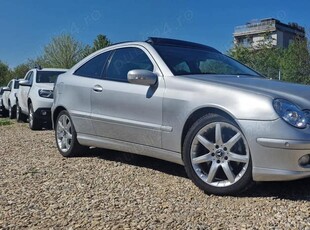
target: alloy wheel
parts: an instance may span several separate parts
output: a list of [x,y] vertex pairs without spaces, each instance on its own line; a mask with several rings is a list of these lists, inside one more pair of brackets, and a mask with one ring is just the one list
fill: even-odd
[[215,122],[208,124],[199,130],[197,134],[195,135],[191,145],[190,155],[192,167],[199,178],[207,184],[216,187],[227,187],[237,182],[245,173],[249,165],[250,157],[248,145],[245,138],[238,128],[237,128],[231,124],[224,122]]
[[66,152],[70,149],[72,142],[72,125],[70,119],[66,114],[62,114],[59,118],[56,125],[56,136],[58,147],[62,150],[60,151]]

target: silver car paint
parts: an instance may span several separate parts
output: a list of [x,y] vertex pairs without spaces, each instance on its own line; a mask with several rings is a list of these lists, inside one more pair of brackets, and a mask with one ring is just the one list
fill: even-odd
[[[216,108],[228,114],[238,123],[250,146],[253,166],[253,179],[257,181],[270,180],[288,180],[310,176],[310,169],[298,166],[298,159],[305,154],[310,154],[310,132],[309,127],[303,130],[292,127],[279,118],[272,106],[273,98],[284,98],[298,104],[303,109],[310,109],[310,91],[308,86],[295,85],[264,79],[260,79],[244,76],[174,76],[155,50],[147,43],[140,42],[116,45],[97,52],[83,60],[65,74],[61,75],[57,81],[52,112],[61,106],[68,110],[76,127],[78,141],[84,145],[108,148],[156,157],[181,164],[182,134],[184,125],[191,114],[202,108]],[[158,86],[152,97],[148,98],[147,93],[151,87],[126,83],[121,83],[73,76],[74,71],[88,60],[102,52],[123,47],[141,47],[150,58],[155,67],[154,71],[159,77]],[[102,87],[102,94],[92,90],[98,86]],[[65,98],[61,93],[66,90]]]

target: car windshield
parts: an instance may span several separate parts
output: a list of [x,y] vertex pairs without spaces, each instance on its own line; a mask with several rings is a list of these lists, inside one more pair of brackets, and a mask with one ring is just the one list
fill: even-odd
[[39,83],[55,83],[57,79],[58,75],[59,75],[65,72],[66,71],[38,71],[37,74],[36,82]]
[[220,53],[208,50],[193,48],[173,46],[154,45],[154,47],[168,66],[174,75],[187,75],[202,74],[209,75],[207,74],[218,75],[247,75],[255,77],[262,77],[261,75],[242,64]]

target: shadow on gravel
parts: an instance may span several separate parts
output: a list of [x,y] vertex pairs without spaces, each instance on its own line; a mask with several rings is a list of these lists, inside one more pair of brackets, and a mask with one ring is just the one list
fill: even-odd
[[310,201],[310,178],[305,178],[307,179],[303,179],[294,181],[268,182],[262,182],[258,183],[252,188],[248,191],[244,193],[243,193],[241,197],[272,197],[275,199],[285,199],[295,201]]
[[123,163],[130,165],[147,168],[171,175],[186,178],[188,178],[185,171],[184,167],[180,165],[158,159],[145,156],[128,153],[110,150],[95,148],[96,149],[91,149],[88,155],[83,157],[95,157],[106,160]]
[[[274,199],[284,199],[296,201],[310,201],[310,178],[302,179],[303,180],[280,182],[261,182],[254,185],[251,189],[240,195],[237,197],[245,197],[249,198],[262,197],[271,197]],[[188,178],[185,171],[184,167],[180,165],[165,161],[149,157],[138,155],[122,152],[110,150],[96,148],[90,150],[89,154],[82,156],[85,157],[96,157],[100,159],[111,161],[118,162],[130,165],[152,169],[167,174],[184,178]]]

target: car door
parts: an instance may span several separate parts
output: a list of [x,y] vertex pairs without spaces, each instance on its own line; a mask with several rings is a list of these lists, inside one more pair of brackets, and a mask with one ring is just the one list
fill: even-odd
[[[161,75],[159,70],[151,56],[146,50],[141,47],[117,48],[110,59],[104,75],[104,80],[98,80],[94,85],[91,94],[92,120],[96,135],[102,137],[134,143],[157,147],[161,147],[162,117],[162,104],[165,87],[164,80]],[[157,86],[149,86],[133,84],[127,81],[127,72],[133,69],[144,69],[156,72],[159,76]]]
[[70,84],[65,84],[66,97],[61,100],[66,100],[65,105],[67,105],[67,109],[70,111],[71,117],[78,133],[81,133],[95,135],[95,132],[91,120],[91,93],[93,89],[93,86],[97,84],[98,79],[102,79],[103,70],[111,52],[106,52],[98,55],[89,60],[75,71],[72,76],[68,76],[72,79],[68,79],[70,82]]
[[9,108],[8,104],[9,98],[10,93],[13,87],[12,88],[13,84],[13,80],[12,80],[8,83],[7,87],[11,90],[7,91],[4,91],[3,96],[3,104],[6,110],[10,109]]
[[[21,85],[19,86],[18,95],[18,103],[21,109],[24,114],[28,114],[28,97],[30,90],[31,86],[25,86]],[[28,81],[32,86],[34,75],[34,71],[29,71],[24,79]]]

